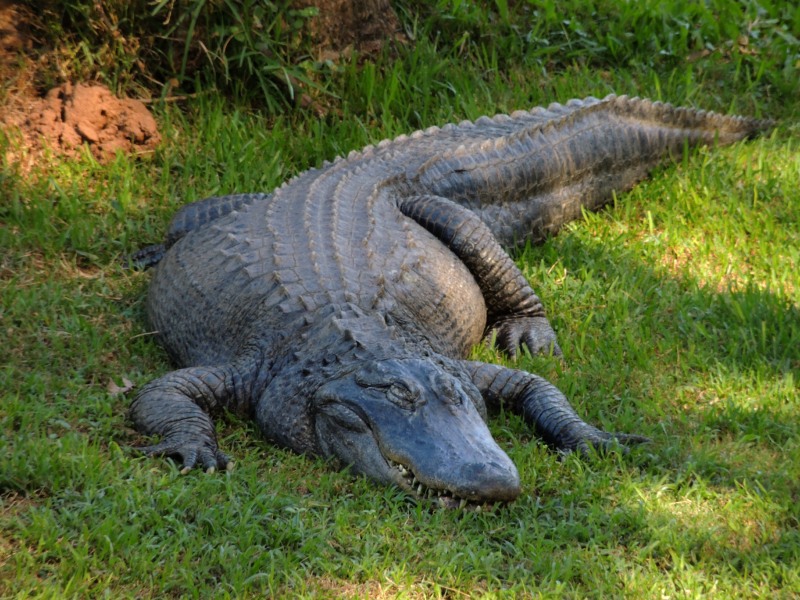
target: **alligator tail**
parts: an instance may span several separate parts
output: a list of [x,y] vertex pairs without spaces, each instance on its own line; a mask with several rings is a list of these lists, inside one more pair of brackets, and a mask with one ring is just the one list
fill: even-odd
[[612,95],[600,100],[592,97],[491,118],[481,118],[470,126],[470,140],[429,159],[418,171],[417,180],[426,192],[448,198],[472,209],[488,224],[502,245],[512,246],[528,240],[537,242],[553,234],[566,223],[579,218],[584,209],[595,210],[612,200],[615,193],[627,191],[646,176],[650,170],[672,156],[680,155],[686,147],[731,143],[756,136],[775,125],[772,121],[720,114],[636,98]]

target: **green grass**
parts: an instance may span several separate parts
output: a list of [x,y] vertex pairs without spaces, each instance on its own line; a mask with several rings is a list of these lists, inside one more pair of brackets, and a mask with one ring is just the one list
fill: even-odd
[[[0,597],[512,597],[737,597],[788,598],[800,593],[800,223],[800,143],[797,138],[800,13],[787,5],[716,0],[686,13],[687,28],[670,16],[695,3],[675,3],[675,12],[658,12],[656,3],[624,3],[607,19],[605,3],[542,4],[535,15],[527,4],[498,2],[489,16],[470,3],[450,2],[406,25],[417,34],[415,45],[373,63],[340,65],[327,83],[335,110],[323,119],[300,112],[268,117],[209,93],[180,112],[173,105],[158,109],[165,142],[153,158],[98,165],[89,158],[59,162],[25,176],[8,164],[0,172],[0,334]],[[625,456],[559,459],[536,441],[517,417],[503,414],[492,420],[493,433],[519,467],[524,491],[519,501],[493,514],[429,511],[401,495],[261,442],[253,426],[232,416],[220,419],[220,440],[238,462],[232,474],[182,476],[169,461],[138,457],[127,448],[143,441],[124,416],[130,399],[107,392],[108,382],[129,379],[139,386],[171,366],[148,332],[142,305],[149,275],[122,270],[120,255],[160,239],[171,214],[184,203],[217,193],[271,189],[293,174],[354,148],[421,127],[612,90],[708,108],[778,118],[778,131],[765,138],[730,148],[697,152],[661,170],[609,209],[585,218],[542,246],[521,251],[518,261],[547,305],[567,360],[523,357],[518,364],[559,384],[585,417],[605,428],[648,434],[654,442]],[[756,32],[746,52],[735,38]],[[479,348],[482,359],[502,360],[490,350]]]

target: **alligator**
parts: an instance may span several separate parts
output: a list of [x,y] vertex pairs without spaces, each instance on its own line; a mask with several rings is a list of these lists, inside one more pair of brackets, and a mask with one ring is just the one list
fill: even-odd
[[642,99],[611,95],[436,127],[384,141],[304,172],[272,192],[212,197],[183,207],[173,219],[164,244],[146,247],[132,257],[142,267],[157,265],[148,291],[147,315],[177,369],[142,386],[129,411],[137,430],[159,439],[139,449],[149,455],[167,455],[182,460],[182,471],[228,469],[233,462],[218,446],[212,416],[222,408],[252,418],[266,439],[300,453],[324,457],[361,475],[445,507],[506,503],[521,494],[520,473],[487,429],[487,411],[500,407],[522,416],[542,440],[559,452],[621,449],[648,440],[641,435],[606,432],[584,421],[554,385],[533,373],[468,359],[472,348],[488,337],[513,358],[523,346],[533,353],[562,354],[541,300],[504,249],[541,241],[587,210],[596,210],[646,176],[651,169],[692,146],[730,143],[754,136],[771,126],[767,121],[684,108]]

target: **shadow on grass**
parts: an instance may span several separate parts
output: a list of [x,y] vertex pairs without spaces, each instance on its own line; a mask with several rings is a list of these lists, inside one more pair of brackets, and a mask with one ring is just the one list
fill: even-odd
[[[790,460],[785,451],[796,446],[800,429],[797,388],[800,381],[800,309],[783,289],[773,290],[755,283],[737,287],[704,285],[687,269],[675,274],[665,268],[654,267],[630,249],[584,239],[581,232],[556,238],[544,249],[546,265],[558,261],[568,274],[558,298],[545,298],[545,303],[570,337],[560,337],[568,362],[564,371],[568,396],[578,399],[582,393],[607,395],[609,391],[636,405],[624,415],[644,419],[654,425],[651,431],[635,431],[655,438],[651,449],[665,460],[664,469],[681,472],[688,470],[716,484],[735,486],[748,479],[768,488],[786,486],[785,461]],[[613,383],[600,383],[606,391],[595,390],[591,379],[611,365],[615,373]],[[591,381],[575,381],[585,369]],[[586,336],[596,339],[590,343],[582,343]]]

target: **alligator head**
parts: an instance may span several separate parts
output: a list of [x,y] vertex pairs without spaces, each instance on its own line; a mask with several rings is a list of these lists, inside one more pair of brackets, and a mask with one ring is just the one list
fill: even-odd
[[469,382],[465,383],[432,362],[408,358],[364,361],[354,370],[326,382],[318,388],[312,401],[315,412],[315,434],[322,453],[350,466],[353,471],[382,483],[394,484],[418,498],[428,498],[444,507],[511,501],[520,494],[520,482],[516,467],[491,436],[485,421],[485,407],[479,391]]

